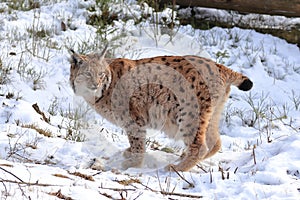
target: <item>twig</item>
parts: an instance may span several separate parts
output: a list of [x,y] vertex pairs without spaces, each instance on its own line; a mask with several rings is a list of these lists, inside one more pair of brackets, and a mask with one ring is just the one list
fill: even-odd
[[[158,170],[156,171],[157,173],[157,177],[159,185],[161,191],[163,191],[159,177]],[[153,192],[153,190],[151,188],[150,190]],[[146,186],[147,188],[149,187],[147,186]],[[143,185],[143,184],[142,183],[142,185]]]
[[199,165],[195,165],[203,171],[203,172],[208,173],[208,171],[203,168],[203,167]]
[[203,198],[203,196],[197,195],[188,194],[180,193],[169,192],[161,191],[157,191],[164,195],[171,195],[183,197],[194,198]]
[[214,182],[213,181],[212,172],[211,168],[209,171],[210,177],[210,183]]
[[44,187],[53,186],[58,186],[62,187],[63,185],[46,184],[38,183],[39,182],[34,183],[28,182],[22,182],[11,180],[1,179],[0,182],[5,183],[3,182],[12,183],[18,184],[22,185],[20,184],[31,186],[40,186]]
[[116,191],[120,192],[127,191],[134,191],[137,189],[131,188],[106,188],[101,186],[100,188],[103,189]]
[[219,164],[219,171],[221,172],[221,176],[222,180],[225,180],[225,175],[224,170]]
[[136,200],[144,193],[141,192],[132,200]]
[[175,173],[183,180],[188,184],[189,184],[190,189],[191,188],[194,188],[196,186],[192,183],[191,183],[182,176],[174,167],[175,166],[170,165],[172,166],[170,166]]
[[256,145],[253,146],[253,151],[252,149],[254,163],[256,166],[256,158],[255,151]]
[[[146,188],[142,189],[142,188],[110,188],[106,188],[101,185],[99,188],[102,189],[112,190],[114,191],[121,192],[126,191],[124,192],[131,191],[136,191],[138,189],[146,190],[150,190],[152,192],[156,193],[160,193],[164,195],[176,196],[192,198],[203,198],[203,196],[190,194],[178,193],[163,191],[162,187],[160,185],[160,189],[162,190],[157,190],[153,189],[146,185],[141,182],[136,182],[136,183],[141,185]],[[178,175],[182,178],[190,185],[194,185],[185,180],[181,175]]]
[[3,188],[4,186],[4,191],[2,191],[2,193],[7,199],[8,194],[9,196],[7,188],[4,182],[2,182]]
[[203,198],[203,196],[197,195],[188,194],[180,193],[169,192],[161,190],[162,191],[155,190],[146,185],[142,184],[144,183],[138,183],[140,184],[152,192],[160,193],[164,195],[171,195],[184,197],[195,198]]
[[24,183],[24,181],[11,172],[1,167],[0,168],[0,169],[7,173],[11,175],[17,179],[22,183]]
[[[165,191],[161,191],[155,190],[141,183],[139,183],[143,186],[147,189],[148,189],[153,192],[160,193],[164,195],[176,196],[192,198],[203,198],[203,196],[197,195],[188,194],[180,193],[169,192]],[[130,188],[126,188],[120,189],[122,188],[107,188],[101,187],[99,188],[104,189],[116,191],[136,191],[136,189]]]
[[[18,181],[5,180],[1,178],[0,182],[4,183],[2,184],[5,185],[4,182],[8,182],[13,183],[19,184],[18,185],[23,196],[27,196],[26,195],[24,191],[21,187],[20,185],[25,183],[23,180],[11,172],[1,167],[0,168],[0,169],[16,178],[16,179],[20,180]],[[30,200],[30,195],[29,198]]]
[[157,191],[153,189],[148,186],[143,184],[144,183],[140,183],[143,187],[144,185],[144,187],[152,192],[157,192]]
[[235,171],[234,169],[234,173],[235,175],[238,169],[238,167],[236,167]]
[[36,103],[32,105],[33,109],[39,114],[41,115],[43,120],[48,123],[50,122],[49,118],[46,117],[44,112],[41,111],[37,103]]

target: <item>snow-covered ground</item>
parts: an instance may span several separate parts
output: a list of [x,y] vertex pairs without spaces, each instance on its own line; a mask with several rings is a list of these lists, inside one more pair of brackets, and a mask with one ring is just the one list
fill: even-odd
[[[202,198],[207,199],[300,199],[300,193],[300,52],[297,46],[269,35],[260,34],[252,30],[214,28],[206,31],[195,30],[188,26],[175,27],[173,31],[152,25],[149,20],[142,20],[140,25],[134,22],[134,17],[153,12],[145,5],[113,4],[112,9],[119,10],[119,17],[127,16],[128,21],[117,20],[107,30],[107,37],[111,42],[111,54],[122,57],[137,58],[161,55],[177,55],[192,54],[209,57],[247,75],[254,83],[254,88],[249,92],[244,93],[234,87],[225,108],[220,128],[223,149],[211,158],[202,162],[190,172],[178,173],[164,171],[163,167],[179,157],[182,145],[166,138],[159,132],[151,131],[149,138],[145,165],[139,169],[122,170],[120,164],[123,159],[120,153],[129,146],[126,136],[121,130],[108,123],[83,103],[79,97],[75,97],[68,83],[69,75],[68,48],[72,48],[79,52],[87,53],[96,50],[101,51],[102,41],[96,28],[86,23],[91,11],[86,11],[93,6],[94,1],[77,0],[73,1],[53,1],[41,1],[39,8],[20,11],[14,9],[6,3],[0,3],[0,169],[0,199],[190,199]],[[89,167],[95,158],[103,167],[102,171],[93,170]],[[166,23],[170,20],[171,12],[167,10],[158,15]]]

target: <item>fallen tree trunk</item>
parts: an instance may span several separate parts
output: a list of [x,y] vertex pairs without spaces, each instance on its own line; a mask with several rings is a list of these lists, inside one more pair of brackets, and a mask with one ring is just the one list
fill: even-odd
[[195,16],[191,16],[191,17],[185,19],[181,19],[179,23],[183,25],[190,24],[195,28],[204,29],[209,29],[216,26],[224,28],[230,28],[237,27],[245,29],[252,29],[258,32],[266,34],[270,34],[272,35],[286,40],[287,42],[295,44],[300,48],[300,28],[298,27],[292,26],[288,26],[280,28],[276,28],[272,27],[270,28],[266,27],[252,26],[245,24],[247,23],[239,24],[228,21],[226,22],[221,20],[213,19],[215,20],[209,19],[204,19],[200,20],[199,17],[195,18]]
[[[242,11],[249,13],[278,14],[292,16],[300,16],[300,0],[268,0],[264,1],[252,0],[254,1],[246,0],[170,0],[160,0],[160,5],[165,5],[166,2],[174,7],[173,2],[184,7],[195,6],[193,9],[189,9],[191,13],[183,12],[177,12],[179,13],[178,17],[181,25],[191,24],[194,28],[203,29],[209,29],[215,26],[226,28],[238,27],[245,29],[252,29],[262,33],[266,33],[284,39],[288,42],[297,44],[300,49],[300,21],[295,18],[290,18],[258,14],[256,15],[248,14],[250,15],[239,14],[235,12],[219,12],[222,10],[213,10],[208,8],[208,7]],[[241,8],[237,7],[241,4]],[[270,7],[267,9],[267,4]]]
[[202,7],[213,8],[237,11],[243,13],[256,13],[260,14],[279,15],[290,17],[300,17],[300,0],[164,0],[160,0],[160,5],[169,4],[173,4],[174,1],[178,5],[185,7]]

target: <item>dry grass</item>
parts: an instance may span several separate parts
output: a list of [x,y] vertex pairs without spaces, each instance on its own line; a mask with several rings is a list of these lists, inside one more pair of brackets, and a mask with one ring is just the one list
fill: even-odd
[[37,132],[42,135],[47,137],[51,137],[53,136],[51,131],[47,129],[43,129],[38,127],[38,125],[34,124],[22,124],[21,127],[35,130]]
[[73,173],[69,172],[69,174],[79,177],[80,177],[86,180],[91,181],[95,181],[93,177],[93,176],[80,173],[81,172],[71,172]]

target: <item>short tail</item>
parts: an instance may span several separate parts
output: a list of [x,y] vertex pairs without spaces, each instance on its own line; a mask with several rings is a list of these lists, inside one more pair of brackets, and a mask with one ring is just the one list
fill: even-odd
[[227,78],[227,82],[231,84],[236,86],[237,87],[241,90],[244,91],[248,91],[253,87],[253,83],[248,77],[243,75],[243,74],[236,72],[220,64],[217,64],[221,71],[223,71]]
[[228,81],[233,85],[237,87],[241,90],[244,91],[248,91],[253,87],[253,83],[248,77],[243,75],[243,74],[236,72],[232,71],[232,72],[231,76],[230,76]]
[[238,84],[240,85],[236,85],[240,90],[244,91],[248,91],[253,87],[253,83],[248,77],[244,76],[243,77],[243,81]]

